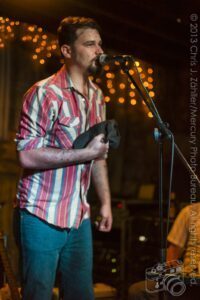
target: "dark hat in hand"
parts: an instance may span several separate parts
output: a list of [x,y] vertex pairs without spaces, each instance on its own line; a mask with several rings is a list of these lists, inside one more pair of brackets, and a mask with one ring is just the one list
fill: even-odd
[[107,120],[96,124],[88,129],[88,130],[77,137],[73,144],[73,148],[76,149],[80,149],[85,148],[90,141],[96,136],[100,134],[104,134],[105,136],[105,141],[103,142],[109,142],[109,146],[114,149],[118,148],[120,141],[120,136],[117,122],[114,120]]

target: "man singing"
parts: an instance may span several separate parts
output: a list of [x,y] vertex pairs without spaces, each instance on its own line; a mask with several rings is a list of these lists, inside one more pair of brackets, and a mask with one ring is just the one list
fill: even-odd
[[23,173],[19,183],[17,196],[19,201],[22,261],[22,300],[51,300],[51,299],[57,269],[61,275],[61,294],[63,300],[93,300],[92,269],[92,246],[90,216],[90,208],[86,198],[91,176],[101,203],[100,212],[101,220],[98,225],[100,231],[110,231],[112,224],[111,201],[107,173],[106,159],[109,148],[109,144],[102,141],[104,136],[101,134],[92,139],[84,149],[73,149],[73,143],[76,138],[95,124],[105,120],[105,106],[101,90],[89,80],[87,76],[98,70],[97,57],[103,53],[101,39],[98,25],[93,19],[81,17],[68,17],[61,21],[58,31],[58,37],[60,48],[65,64],[56,74],[33,85],[25,94],[17,138],[17,147],[20,163],[23,168]]

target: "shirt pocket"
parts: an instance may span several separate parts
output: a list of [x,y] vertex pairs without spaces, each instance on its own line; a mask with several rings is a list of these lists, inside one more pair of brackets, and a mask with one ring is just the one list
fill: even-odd
[[57,128],[55,135],[56,145],[60,148],[65,148],[67,149],[72,148],[73,143],[74,141],[80,133],[80,120],[79,116],[68,116],[70,117],[63,116],[58,117]]
[[75,126],[79,127],[80,123],[80,118],[77,116],[72,116],[68,117],[64,116],[59,118],[58,117],[58,122],[60,125],[66,127],[64,126],[69,127],[77,127]]

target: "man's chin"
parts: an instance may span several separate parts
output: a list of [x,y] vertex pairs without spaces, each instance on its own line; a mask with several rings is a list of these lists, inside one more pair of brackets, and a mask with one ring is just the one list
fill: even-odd
[[88,67],[88,71],[89,75],[95,75],[99,73],[102,69],[101,65],[99,65],[95,63],[93,64]]

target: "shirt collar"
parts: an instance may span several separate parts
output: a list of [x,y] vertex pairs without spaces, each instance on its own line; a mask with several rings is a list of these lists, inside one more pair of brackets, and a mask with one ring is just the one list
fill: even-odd
[[[76,90],[74,86],[70,76],[69,73],[68,73],[65,65],[63,65],[60,70],[56,73],[53,79],[53,84],[55,84],[61,88],[62,89],[72,89]],[[97,91],[98,87],[89,79],[88,78],[89,84],[89,88],[90,88],[95,91]]]

